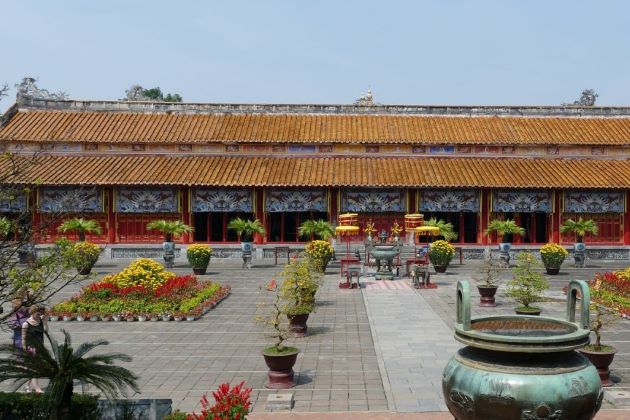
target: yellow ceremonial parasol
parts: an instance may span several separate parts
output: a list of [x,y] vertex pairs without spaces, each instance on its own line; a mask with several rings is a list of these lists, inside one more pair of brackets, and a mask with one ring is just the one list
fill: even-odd
[[440,232],[440,231],[439,227],[435,226],[422,226],[414,228],[417,235],[422,236],[426,235],[427,237],[427,252],[428,252],[430,240],[431,235],[432,236],[439,236]]
[[341,225],[343,226],[338,226],[335,228],[335,232],[340,235],[342,236],[346,236],[347,240],[347,250],[346,257],[348,258],[350,254],[350,237],[356,235],[359,231],[360,230],[359,226],[345,225]]

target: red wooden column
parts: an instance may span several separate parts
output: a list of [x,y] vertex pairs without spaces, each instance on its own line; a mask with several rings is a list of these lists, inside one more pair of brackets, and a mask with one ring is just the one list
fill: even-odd
[[552,220],[551,227],[551,242],[556,243],[560,243],[560,235],[561,213],[561,205],[562,191],[556,190],[554,196],[554,209],[551,220]]
[[487,246],[488,242],[488,237],[485,233],[488,226],[489,208],[489,200],[490,198],[488,189],[482,189],[480,198],[481,202],[481,207],[479,215],[479,220],[478,227],[479,225],[478,236],[478,240],[477,242]]
[[338,212],[338,188],[329,188],[328,192],[329,196],[329,222],[335,226],[337,222]]
[[[182,203],[181,209],[182,213],[183,223],[190,226],[191,221],[189,193],[191,188],[187,187],[180,187],[181,205]],[[182,241],[185,245],[191,242],[190,233],[184,233],[182,236]]]
[[108,187],[104,189],[104,193],[107,194],[107,206],[106,210],[107,214],[108,236],[108,243],[115,243],[117,236],[117,230],[116,215],[114,205],[114,187]]
[[416,195],[417,193],[415,189],[409,189],[407,190],[408,198],[408,205],[407,214],[413,214],[417,212],[416,204],[417,202]]
[[624,213],[623,224],[623,231],[624,245],[630,245],[630,191],[626,191],[625,209]]
[[37,204],[38,188],[34,188],[29,194],[28,199],[28,206],[27,211],[31,211],[31,235],[36,242],[40,242],[43,238],[41,238],[40,231],[40,215],[38,212]]
[[[264,201],[264,188],[256,188],[254,193],[256,198],[255,203],[255,218],[261,221],[263,224],[265,231],[268,232],[268,222],[265,216]],[[265,244],[267,240],[268,235],[266,234],[259,239],[255,239],[255,242]]]

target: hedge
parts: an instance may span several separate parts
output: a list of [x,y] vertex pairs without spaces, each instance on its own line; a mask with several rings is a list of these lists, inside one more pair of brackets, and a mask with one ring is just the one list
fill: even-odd
[[[0,418],[3,420],[40,420],[49,419],[49,411],[46,406],[46,398],[44,394],[10,393],[0,392]],[[74,420],[95,420],[100,419],[100,411],[98,407],[98,397],[91,395],[73,394],[72,399],[70,417]]]

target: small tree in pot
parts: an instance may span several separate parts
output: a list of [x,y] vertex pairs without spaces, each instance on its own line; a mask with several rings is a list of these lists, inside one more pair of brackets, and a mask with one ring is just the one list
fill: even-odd
[[540,266],[533,254],[529,252],[520,252],[517,257],[517,263],[514,269],[514,278],[509,282],[509,286],[506,294],[522,305],[516,308],[516,313],[530,315],[539,315],[542,309],[529,305],[532,303],[538,302],[542,300],[541,293],[550,287],[547,281],[536,269]]
[[74,218],[69,220],[64,221],[57,229],[59,232],[64,233],[73,232],[77,233],[79,242],[85,241],[85,237],[86,233],[91,234],[95,234],[100,235],[102,231],[101,227],[97,221],[89,219],[78,218]]
[[543,263],[547,272],[547,274],[554,275],[558,274],[560,268],[564,260],[568,254],[568,251],[559,245],[554,243],[548,243],[541,248],[540,252]]
[[289,331],[298,337],[304,337],[307,333],[307,321],[310,314],[315,308],[315,295],[319,287],[321,279],[321,274],[315,269],[312,266],[308,260],[299,260],[295,259],[286,265],[285,269],[281,274],[283,281],[280,290],[280,295],[283,300],[287,302],[282,310],[286,313],[289,320]]
[[204,244],[195,244],[187,247],[187,258],[192,267],[195,274],[202,275],[206,274],[207,267],[210,261],[213,249],[209,246]]
[[584,237],[586,234],[597,235],[599,231],[597,224],[594,220],[590,219],[584,220],[581,216],[576,222],[572,219],[567,219],[560,227],[560,233],[574,233],[576,242],[574,245],[574,251],[575,267],[584,267],[585,253]]
[[262,290],[272,294],[271,302],[263,302],[258,304],[257,312],[255,320],[268,328],[272,331],[270,337],[275,339],[275,344],[264,349],[262,353],[269,370],[268,375],[268,381],[264,386],[273,389],[285,389],[295,386],[293,366],[294,366],[299,352],[298,348],[284,345],[289,334],[288,325],[288,320],[286,312],[288,302],[284,301],[274,278]]
[[173,239],[185,233],[189,233],[193,231],[192,227],[178,220],[173,221],[163,220],[157,220],[147,224],[147,230],[156,230],[164,234],[164,238],[163,247],[165,264],[167,268],[171,268],[174,266],[175,250],[175,246]]
[[480,295],[480,306],[485,307],[492,307],[496,306],[495,295],[498,288],[499,278],[501,271],[499,264],[497,260],[489,249],[485,249],[483,261],[477,279],[478,283],[477,287]]
[[498,236],[501,260],[506,267],[509,267],[511,243],[509,242],[505,242],[506,236],[515,234],[522,235],[525,233],[525,229],[517,225],[516,222],[510,219],[502,220],[495,219],[490,221],[486,232],[488,236],[495,232],[496,232]]
[[236,232],[240,239],[243,258],[243,268],[251,268],[252,253],[253,247],[252,242],[254,234],[265,235],[265,230],[261,222],[257,219],[253,221],[251,220],[246,220],[238,217],[229,221],[227,228]]

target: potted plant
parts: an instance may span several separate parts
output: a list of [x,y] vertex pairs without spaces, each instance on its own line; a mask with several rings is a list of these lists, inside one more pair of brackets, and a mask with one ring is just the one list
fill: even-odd
[[328,264],[333,256],[334,249],[328,241],[322,240],[315,240],[308,243],[305,248],[305,253],[310,262],[314,269],[318,270],[319,272],[324,273]]
[[320,238],[322,240],[327,241],[331,238],[335,236],[335,232],[331,224],[323,219],[317,220],[308,220],[303,222],[300,226],[298,230],[298,234],[303,237],[311,239],[314,237]]
[[489,249],[484,251],[484,256],[482,265],[479,271],[477,287],[480,295],[480,306],[485,307],[496,307],[495,295],[498,288],[499,276],[501,271],[498,262]]
[[60,233],[64,233],[73,232],[78,235],[78,241],[81,242],[85,241],[85,237],[86,233],[100,235],[102,231],[100,224],[95,220],[79,218],[74,218],[69,220],[64,221],[57,229]]
[[233,219],[228,223],[227,228],[236,232],[240,239],[242,252],[243,264],[243,268],[251,268],[252,253],[253,247],[252,241],[254,234],[265,235],[265,230],[261,223],[257,218],[255,221],[238,218]]
[[435,269],[436,273],[444,273],[448,266],[455,253],[455,248],[451,244],[444,240],[437,240],[430,245],[428,256]]
[[529,252],[520,252],[517,256],[517,263],[514,269],[514,278],[509,282],[509,286],[506,294],[522,305],[514,310],[517,314],[532,315],[539,315],[541,311],[539,307],[530,306],[530,304],[542,301],[541,293],[549,287],[547,280],[536,270],[539,266],[537,260],[533,254]]
[[557,275],[564,260],[568,254],[568,251],[559,245],[554,243],[548,243],[543,246],[540,250],[541,258],[545,267],[547,274],[552,275]]
[[613,385],[610,375],[609,367],[612,363],[617,350],[612,346],[601,344],[601,330],[603,326],[613,321],[619,314],[621,308],[630,309],[630,277],[626,278],[623,272],[596,274],[595,279],[589,282],[589,289],[591,297],[591,311],[596,315],[590,324],[590,329],[595,335],[595,343],[584,347],[579,351],[588,358],[597,369],[603,386],[605,387]]
[[423,222],[422,226],[427,226],[438,227],[439,231],[438,236],[442,236],[445,241],[450,242],[456,240],[458,236],[458,234],[454,232],[453,224],[445,222],[444,220],[439,220],[436,218],[432,218]]
[[187,258],[193,269],[193,272],[198,275],[203,275],[206,273],[207,267],[211,258],[212,252],[212,248],[205,244],[195,244],[187,247]]
[[171,268],[174,266],[175,250],[174,238],[178,237],[185,233],[189,233],[193,231],[193,228],[178,220],[173,221],[161,220],[157,220],[147,224],[147,230],[156,230],[164,234],[164,238],[163,247],[165,264],[167,268]]
[[275,343],[262,351],[265,362],[269,368],[268,381],[264,386],[271,389],[285,389],[295,387],[293,366],[295,365],[299,351],[296,347],[286,346],[284,343],[288,337],[288,320],[286,312],[287,302],[283,301],[282,296],[274,278],[264,289],[268,292],[274,294],[270,303],[259,303],[256,317],[256,321],[271,329],[272,333],[270,337],[275,338]]
[[500,256],[501,260],[505,266],[509,267],[511,243],[506,241],[506,236],[510,235],[511,236],[516,234],[521,235],[525,234],[525,229],[518,226],[512,219],[501,220],[495,219],[490,221],[486,232],[488,236],[495,232],[498,234]]
[[308,260],[303,260],[293,259],[285,268],[281,274],[283,281],[279,292],[282,300],[286,302],[283,310],[286,314],[289,320],[289,330],[295,337],[304,337],[307,333],[307,321],[310,314],[315,308],[315,295],[319,287],[321,278],[321,274],[313,268]]
[[80,275],[89,275],[93,267],[98,260],[102,249],[97,245],[90,242],[84,241],[82,242],[78,242],[70,248],[71,254],[66,251],[66,255],[68,255]]
[[597,235],[599,231],[597,224],[594,220],[590,219],[585,220],[581,217],[576,221],[570,218],[566,220],[560,227],[560,233],[574,233],[576,242],[574,245],[574,253],[575,267],[584,267],[585,252],[584,236],[587,234]]

